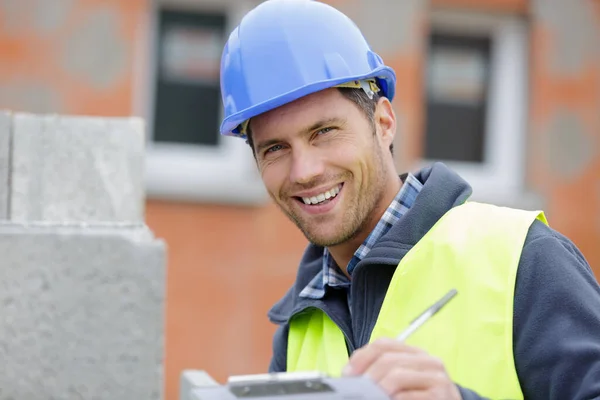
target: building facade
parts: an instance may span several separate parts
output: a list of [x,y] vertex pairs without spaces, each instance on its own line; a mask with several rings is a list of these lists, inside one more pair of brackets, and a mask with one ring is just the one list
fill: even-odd
[[[220,52],[230,30],[260,0],[54,0],[0,1],[0,108],[31,112],[103,116],[142,116],[146,121],[148,149],[146,156],[147,222],[168,245],[165,381],[166,399],[177,399],[179,374],[183,368],[205,369],[220,381],[233,374],[265,372],[274,328],[266,319],[266,312],[292,282],[305,240],[269,201],[264,192],[249,149],[243,141],[217,136],[221,112],[218,73]],[[400,171],[413,170],[434,160],[447,162],[474,185],[476,200],[546,211],[550,224],[576,242],[600,277],[600,159],[600,2],[593,0],[367,0],[332,0],[328,1],[349,15],[362,29],[375,50],[397,71],[398,79],[394,106],[400,122],[395,154]]]

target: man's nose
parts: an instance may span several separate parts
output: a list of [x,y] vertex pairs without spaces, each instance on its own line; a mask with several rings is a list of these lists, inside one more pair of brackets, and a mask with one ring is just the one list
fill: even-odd
[[311,182],[318,176],[323,174],[324,170],[324,163],[321,157],[315,149],[305,148],[307,149],[294,149],[292,156],[292,164],[290,174],[290,179],[291,183],[305,184]]

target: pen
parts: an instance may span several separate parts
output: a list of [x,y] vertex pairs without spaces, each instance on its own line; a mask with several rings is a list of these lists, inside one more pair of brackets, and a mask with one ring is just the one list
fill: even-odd
[[400,341],[404,341],[411,335],[421,326],[434,315],[454,297],[457,293],[457,289],[452,289],[439,300],[431,306],[415,319],[413,320],[407,328],[395,338]]

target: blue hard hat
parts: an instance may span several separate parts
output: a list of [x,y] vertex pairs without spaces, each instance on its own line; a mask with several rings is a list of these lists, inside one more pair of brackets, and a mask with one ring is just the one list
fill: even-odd
[[394,71],[384,64],[380,56],[373,51],[355,23],[342,13],[329,5],[311,0],[267,0],[250,11],[230,35],[222,54],[220,74],[221,92],[225,116],[220,128],[221,135],[246,137],[240,126],[251,118],[312,93],[350,81],[362,81],[370,78],[375,80],[383,95],[392,100],[394,95],[396,77]]

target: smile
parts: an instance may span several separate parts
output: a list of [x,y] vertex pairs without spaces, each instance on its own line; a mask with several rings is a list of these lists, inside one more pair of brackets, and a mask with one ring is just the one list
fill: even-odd
[[327,191],[312,197],[301,197],[302,201],[307,205],[316,205],[325,203],[330,201],[338,195],[341,189],[342,185],[341,183],[335,187]]

